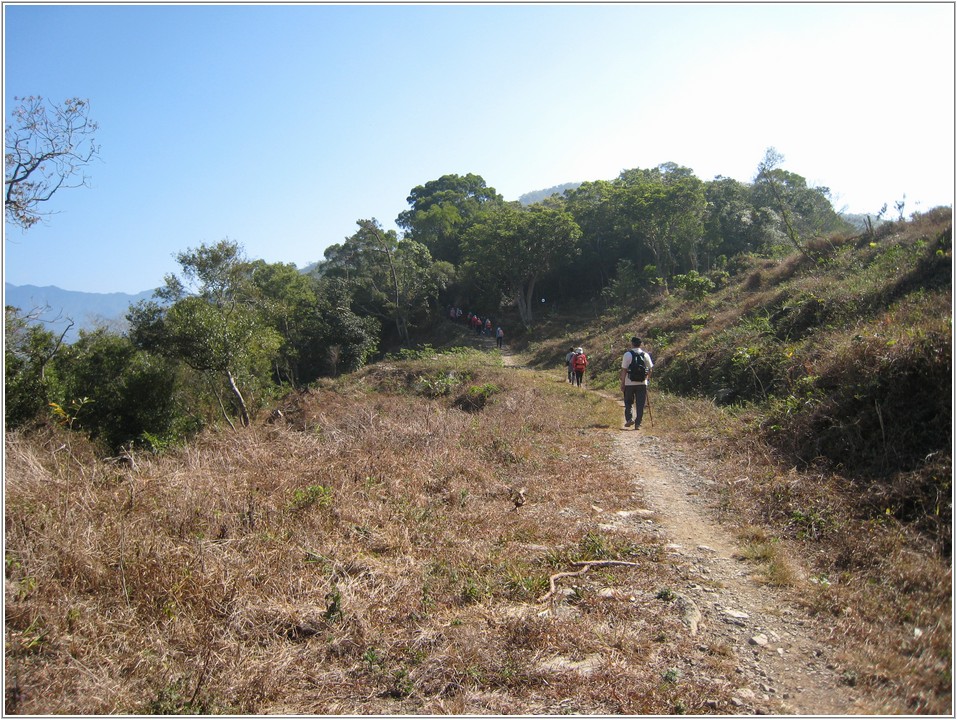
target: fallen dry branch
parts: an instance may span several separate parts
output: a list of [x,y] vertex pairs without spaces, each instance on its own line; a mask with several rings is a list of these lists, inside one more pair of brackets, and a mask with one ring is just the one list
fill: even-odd
[[640,564],[634,562],[611,560],[603,561],[581,561],[573,562],[572,565],[578,566],[582,566],[580,570],[572,572],[562,572],[551,575],[549,579],[550,590],[538,600],[540,603],[546,601],[556,593],[556,580],[567,577],[574,577],[583,575],[590,571],[593,567],[626,566],[636,567]]

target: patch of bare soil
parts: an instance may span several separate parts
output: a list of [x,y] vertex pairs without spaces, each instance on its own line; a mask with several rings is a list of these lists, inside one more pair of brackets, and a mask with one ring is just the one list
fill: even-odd
[[721,646],[733,652],[741,685],[733,692],[735,705],[743,712],[813,715],[838,715],[906,712],[905,707],[878,707],[857,688],[847,684],[838,660],[839,651],[829,644],[822,628],[794,602],[792,594],[800,590],[772,587],[762,582],[753,564],[743,559],[741,539],[717,520],[715,484],[690,468],[685,455],[654,434],[654,429],[620,431],[615,447],[620,466],[633,476],[634,485],[643,495],[649,512],[643,520],[660,538],[685,579],[685,586],[675,591],[686,606],[687,625],[703,646]]

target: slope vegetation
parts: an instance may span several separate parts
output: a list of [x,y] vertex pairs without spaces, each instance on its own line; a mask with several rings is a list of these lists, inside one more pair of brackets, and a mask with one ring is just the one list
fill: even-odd
[[642,335],[656,362],[655,379],[658,388],[686,396],[710,398],[748,426],[750,436],[768,445],[783,466],[838,476],[851,484],[860,518],[893,518],[917,527],[948,557],[951,551],[952,283],[952,214],[943,207],[907,222],[885,224],[875,233],[821,241],[809,249],[811,258],[800,254],[778,260],[740,257],[712,293],[695,296],[683,289],[656,300],[650,306],[551,329],[558,337],[543,341],[526,340],[538,366],[547,367],[564,354],[569,343],[589,348],[594,382],[610,387],[618,385],[616,364],[633,333]]
[[[875,234],[813,248],[817,260],[746,261],[705,297],[661,296],[650,306],[576,323],[557,318],[538,335],[516,338],[524,367],[503,367],[504,356],[448,323],[449,346],[474,342],[480,348],[411,352],[290,396],[242,430],[206,431],[186,447],[103,459],[82,436],[60,427],[6,434],[6,712],[27,714],[186,713],[273,714],[646,714],[770,712],[948,712],[951,706],[950,487],[950,378],[950,212],[939,211]],[[820,672],[832,679],[826,705],[787,695],[788,639],[780,638],[778,665],[756,665],[758,651],[723,627],[760,619],[793,632],[804,677]],[[618,354],[637,330],[657,362],[648,430],[623,432],[616,388]],[[742,551],[708,560],[700,547],[685,557],[665,530],[696,522],[698,497],[715,520],[737,537]],[[644,466],[648,481],[667,480],[689,500],[680,520],[658,522],[648,507],[668,498],[634,481]],[[572,341],[592,356],[584,392],[565,383],[559,359]],[[744,582],[718,573],[746,573],[769,593],[735,599]],[[701,607],[710,595],[722,606]]]
[[[734,668],[723,648],[698,650],[671,595],[681,576],[666,559],[662,541],[638,524],[626,531],[600,530],[594,507],[633,512],[642,507],[630,482],[607,461],[613,444],[614,405],[540,373],[502,368],[498,354],[468,351],[380,364],[347,379],[290,397],[268,420],[240,432],[204,434],[196,443],[160,457],[134,456],[119,464],[96,459],[78,436],[7,434],[7,712],[28,714],[177,713],[288,713],[351,714],[458,713],[668,713],[684,709],[730,708]],[[603,563],[581,582],[564,581],[549,601],[550,579],[584,561]],[[623,589],[621,599],[606,597],[601,588]],[[709,671],[688,673],[688,657]],[[729,680],[714,686],[711,672]]]

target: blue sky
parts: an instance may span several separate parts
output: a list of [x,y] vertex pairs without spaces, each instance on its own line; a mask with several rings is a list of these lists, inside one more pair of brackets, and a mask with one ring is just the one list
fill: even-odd
[[137,292],[161,285],[180,251],[226,238],[242,243],[249,257],[304,266],[356,231],[356,220],[374,217],[391,229],[412,188],[449,173],[478,173],[507,199],[563,183],[614,178],[624,169],[677,162],[707,181],[718,174],[749,182],[769,145],[785,156],[784,167],[832,190],[838,210],[874,213],[906,196],[906,212],[954,202],[954,5],[908,3],[509,5],[8,5],[4,6],[4,100],[7,119],[16,96],[41,95],[57,102],[73,95],[90,99],[101,159],[87,169],[91,187],[63,190],[48,205],[56,214],[28,231],[5,227],[4,268],[6,281],[94,292]]

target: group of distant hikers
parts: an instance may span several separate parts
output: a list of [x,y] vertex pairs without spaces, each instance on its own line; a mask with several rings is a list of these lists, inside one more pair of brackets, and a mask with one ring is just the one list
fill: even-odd
[[[448,318],[455,323],[464,320],[466,326],[473,330],[478,336],[491,336],[493,333],[493,323],[491,317],[482,318],[477,314],[469,312],[466,315],[461,308],[450,306],[448,309]],[[495,327],[494,334],[496,338],[496,343],[498,348],[502,348],[504,341],[504,331],[500,325]]]
[[[647,400],[648,382],[654,364],[649,354],[641,348],[642,339],[635,335],[631,340],[631,347],[622,356],[620,367],[620,387],[624,401],[624,409],[625,427],[633,427],[637,430],[641,425]],[[581,387],[588,360],[582,347],[570,347],[565,359],[568,382]],[[632,411],[634,405],[634,416]]]
[[582,381],[588,362],[587,358],[582,347],[571,347],[566,355],[565,360],[568,382],[572,384],[577,384],[578,388],[582,386]]
[[[651,357],[642,347],[642,338],[634,335],[631,339],[631,347],[623,353],[620,365],[620,388],[624,402],[625,428],[633,427],[637,430],[641,425],[647,401],[648,383],[654,364]],[[448,306],[448,319],[454,322],[463,322],[478,335],[492,336],[493,332],[493,323],[491,317],[482,317],[472,312],[464,313],[462,309],[454,306]],[[571,346],[565,357],[565,363],[568,382],[581,388],[588,363],[588,358],[583,348]],[[504,340],[504,332],[501,326],[497,325],[494,330],[497,347],[502,349]]]

